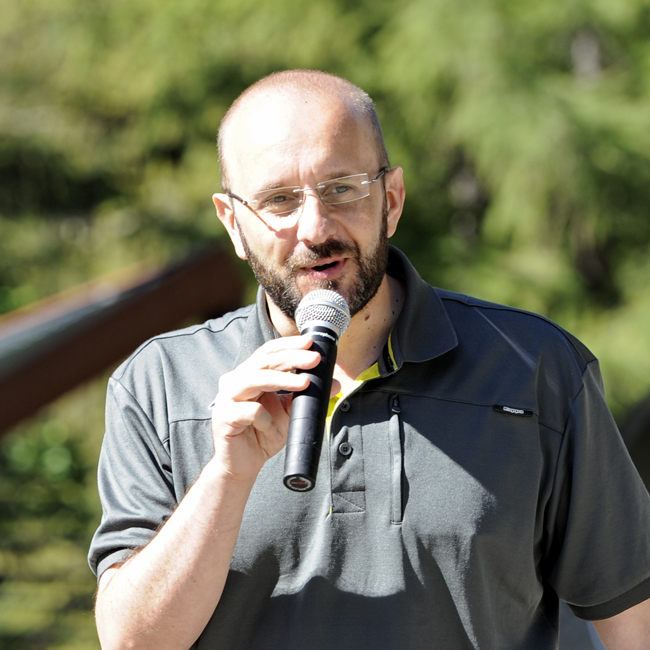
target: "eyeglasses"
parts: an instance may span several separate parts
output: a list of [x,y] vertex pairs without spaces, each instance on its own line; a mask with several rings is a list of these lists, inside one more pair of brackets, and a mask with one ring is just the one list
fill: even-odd
[[349,203],[362,199],[370,195],[370,186],[390,170],[384,166],[375,177],[370,180],[367,173],[358,174],[334,179],[322,182],[313,187],[302,188],[295,186],[271,189],[255,193],[250,201],[243,199],[229,190],[224,190],[227,195],[253,210],[265,223],[273,222],[284,226],[287,218],[298,213],[305,200],[305,193],[309,191],[315,191],[323,204],[328,205],[337,205]]

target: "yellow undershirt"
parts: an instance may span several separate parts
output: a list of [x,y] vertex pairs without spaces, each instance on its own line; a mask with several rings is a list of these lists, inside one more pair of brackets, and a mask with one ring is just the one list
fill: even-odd
[[[329,403],[325,429],[328,440],[329,438],[331,419],[338,403],[344,399],[352,393],[361,385],[366,381],[380,377],[379,367],[379,363],[375,362],[374,364],[362,372],[354,381],[354,382],[345,394],[341,391],[334,396],[330,398]],[[398,368],[394,356],[392,346],[392,331],[388,340],[388,351],[394,368]]]
[[326,421],[326,433],[329,440],[330,426],[332,416],[338,403],[357,389],[362,384],[366,381],[379,377],[380,375],[378,362],[375,362],[372,366],[363,371],[354,381],[354,382],[345,394],[341,391],[329,399],[328,411]]

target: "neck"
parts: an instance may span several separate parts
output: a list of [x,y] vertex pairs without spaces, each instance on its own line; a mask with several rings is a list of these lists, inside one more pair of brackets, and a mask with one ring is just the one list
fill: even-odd
[[[334,376],[341,383],[343,390],[365,370],[377,361],[401,311],[404,301],[404,289],[401,283],[386,274],[377,293],[364,309],[354,316],[349,327],[339,341],[336,366]],[[282,336],[298,335],[294,321],[285,316],[267,296],[271,322]]]

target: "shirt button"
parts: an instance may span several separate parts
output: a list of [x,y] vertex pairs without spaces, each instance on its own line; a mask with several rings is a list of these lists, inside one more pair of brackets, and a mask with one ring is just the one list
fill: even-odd
[[344,442],[339,445],[339,451],[342,455],[347,456],[348,456],[352,453],[353,449],[351,445],[348,442]]
[[350,405],[349,401],[345,400],[341,402],[340,407],[339,407],[342,412],[346,412],[350,409]]

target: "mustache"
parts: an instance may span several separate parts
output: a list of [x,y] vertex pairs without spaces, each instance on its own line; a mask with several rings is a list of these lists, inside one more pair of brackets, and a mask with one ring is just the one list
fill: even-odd
[[321,244],[311,246],[306,252],[293,255],[286,260],[285,265],[288,270],[295,271],[300,268],[312,266],[319,262],[321,259],[339,255],[347,254],[356,259],[358,259],[360,252],[358,246],[353,243],[347,243],[337,240],[329,240]]

